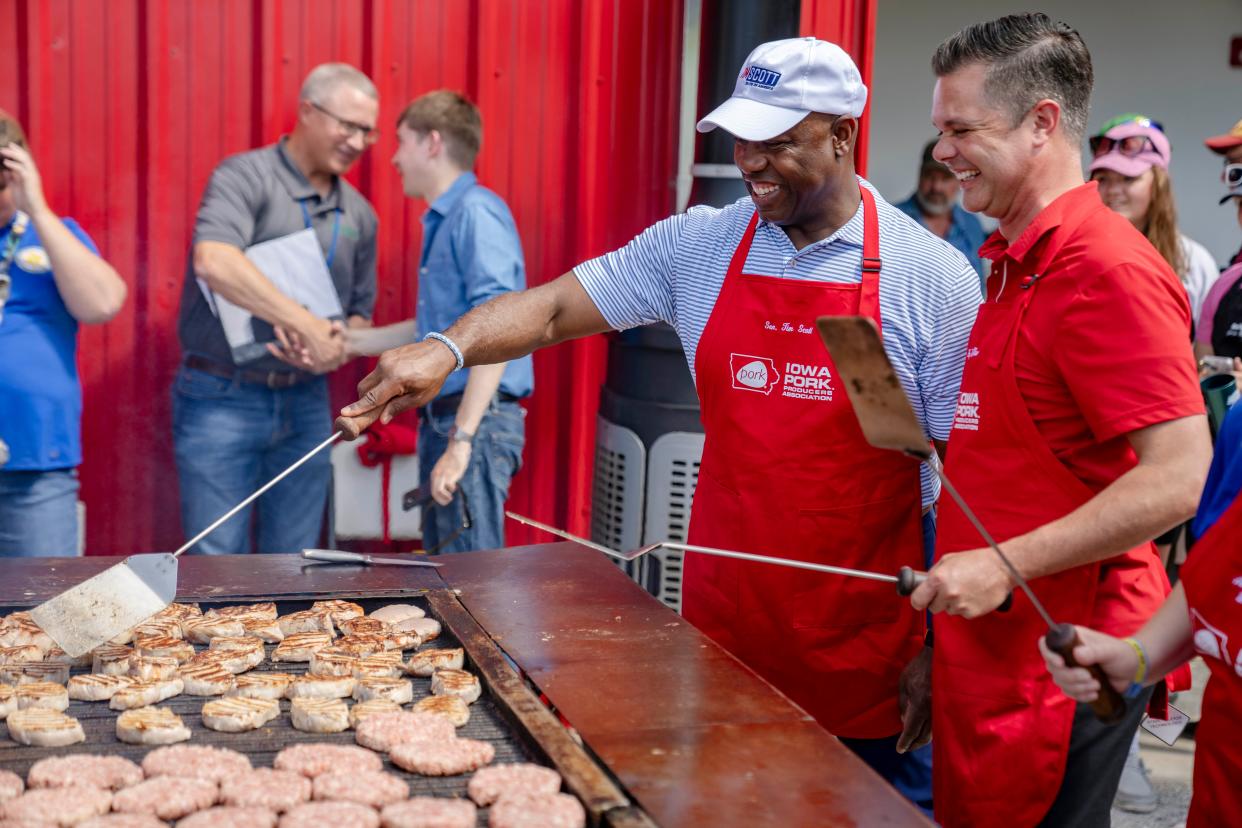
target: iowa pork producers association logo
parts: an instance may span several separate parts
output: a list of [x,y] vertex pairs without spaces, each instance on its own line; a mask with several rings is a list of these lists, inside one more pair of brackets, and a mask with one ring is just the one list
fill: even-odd
[[771,358],[744,354],[730,353],[730,368],[733,389],[757,392],[766,395],[770,394],[781,378]]

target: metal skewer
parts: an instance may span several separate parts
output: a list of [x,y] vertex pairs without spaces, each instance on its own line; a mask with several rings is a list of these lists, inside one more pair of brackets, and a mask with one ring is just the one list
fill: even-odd
[[520,523],[525,524],[623,561],[630,561],[648,553],[662,548],[793,568],[896,584],[899,595],[909,595],[926,577],[926,573],[917,571],[909,567],[902,567],[897,576],[876,572],[716,548],[670,541],[654,543],[626,552],[621,552],[541,522],[506,510],[505,515]]

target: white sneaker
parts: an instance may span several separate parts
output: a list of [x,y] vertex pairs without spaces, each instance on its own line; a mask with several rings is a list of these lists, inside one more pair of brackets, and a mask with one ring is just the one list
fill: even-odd
[[1127,757],[1113,805],[1122,810],[1134,813],[1150,813],[1156,810],[1159,805],[1159,797],[1151,785],[1145,766],[1136,750],[1132,750]]

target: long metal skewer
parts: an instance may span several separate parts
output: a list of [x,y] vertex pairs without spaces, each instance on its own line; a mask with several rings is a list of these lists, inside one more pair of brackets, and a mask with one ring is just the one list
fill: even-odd
[[218,519],[171,554],[176,557],[189,549],[237,513],[313,457],[325,448],[333,443],[343,436],[343,432],[337,431],[330,436],[305,455]]
[[897,575],[775,557],[670,541],[654,543],[626,552],[621,552],[541,522],[506,510],[505,515],[520,523],[525,524],[624,561],[630,561],[650,552],[662,548],[813,571],[837,575],[897,584],[899,594],[908,595],[925,579],[926,574],[904,566]]

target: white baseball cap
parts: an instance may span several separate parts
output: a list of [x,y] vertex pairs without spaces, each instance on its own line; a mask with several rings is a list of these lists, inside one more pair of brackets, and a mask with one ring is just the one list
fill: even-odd
[[867,101],[867,89],[855,64],[848,54],[837,45],[811,37],[770,41],[755,48],[746,59],[731,97],[697,123],[698,132],[708,132],[719,127],[744,140],[767,140],[788,130],[812,112],[860,117]]

